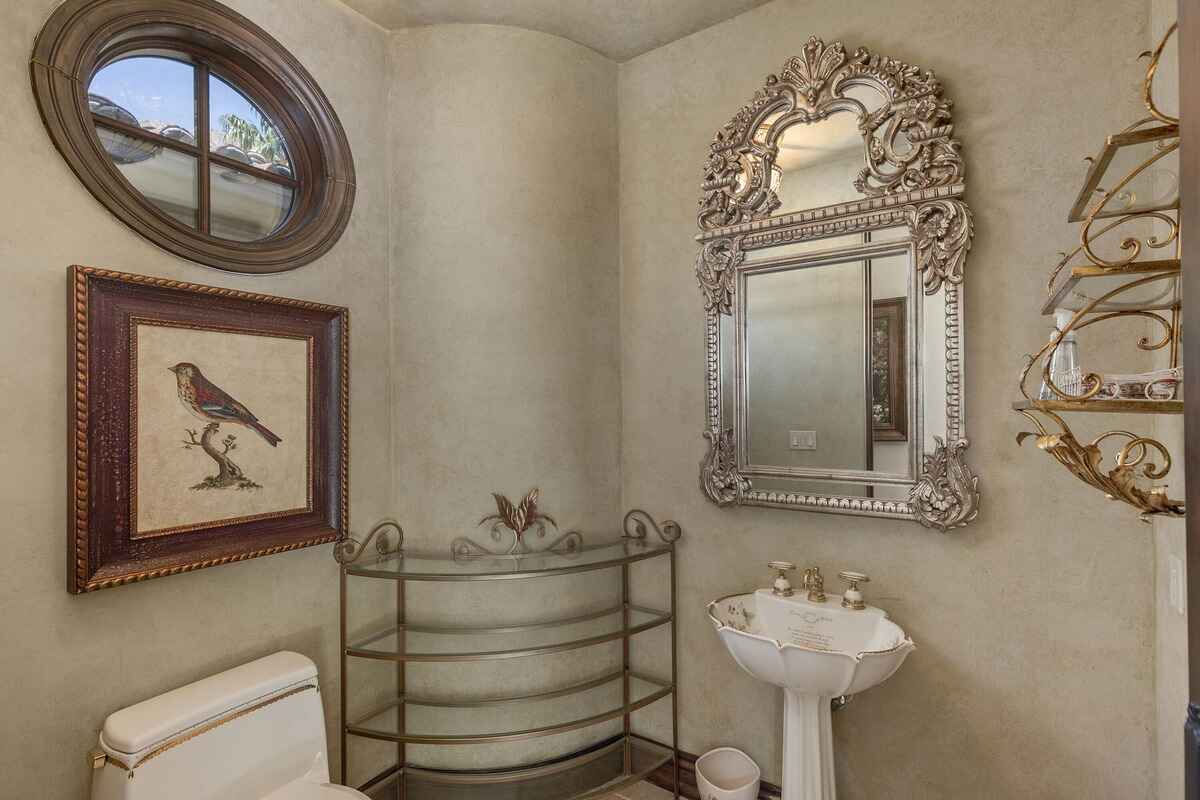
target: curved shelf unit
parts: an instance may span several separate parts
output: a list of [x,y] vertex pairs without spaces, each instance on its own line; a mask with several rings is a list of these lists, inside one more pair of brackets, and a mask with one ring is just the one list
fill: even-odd
[[[657,524],[641,511],[626,515],[624,537],[611,544],[511,555],[485,552],[444,556],[404,552],[402,530],[396,551],[380,553],[376,561],[341,563],[341,638],[342,781],[345,785],[350,761],[348,737],[395,743],[395,764],[356,788],[379,800],[577,800],[599,798],[640,781],[670,764],[678,787],[675,604],[675,544],[680,532],[674,523]],[[444,624],[408,619],[405,588],[408,582],[514,581],[569,575],[609,569],[620,582],[621,604],[542,620],[489,626]],[[621,667],[574,683],[525,693],[476,697],[424,696],[406,691],[409,669],[426,664],[480,662],[533,658],[594,647],[613,642],[621,642]],[[434,769],[411,760],[408,746],[502,745],[580,731],[620,720],[620,735],[547,762],[484,770]],[[352,578],[395,583],[395,623],[349,640],[348,586]],[[347,715],[347,668],[350,658],[395,663],[395,692],[391,698],[358,715]],[[670,608],[662,610],[635,605],[630,600],[630,565],[660,556],[670,562]],[[661,680],[631,671],[631,642],[638,634],[670,625],[670,678]],[[670,698],[672,737],[670,746],[641,737],[631,731],[631,718],[637,711]],[[361,556],[367,542],[343,543],[334,554]],[[647,540],[645,523],[660,533],[661,543]]]
[[[668,747],[634,737],[630,744],[629,771],[624,770],[625,738],[619,736],[581,753],[567,758],[502,772],[434,771],[408,766],[403,776],[408,797],[418,797],[422,800],[591,800],[604,797],[643,780],[672,761],[672,752]],[[362,790],[370,793],[377,789],[399,785],[400,771],[393,769],[384,772],[365,784]],[[564,794],[563,785],[586,787]]]
[[[623,671],[599,679],[543,694],[475,701],[439,701],[435,704],[410,697],[400,698],[370,711],[365,717],[349,724],[346,730],[354,735],[386,741],[428,745],[466,745],[514,742],[565,733],[620,718],[671,695],[674,687],[637,674],[631,674],[629,703],[621,700]],[[534,712],[540,724],[517,729],[505,729],[484,733],[463,733],[455,731],[472,730],[501,716],[492,711],[497,705],[507,705],[519,702]],[[585,701],[588,693],[602,700],[607,696],[615,703],[599,713],[579,717],[576,708]],[[442,713],[426,715],[424,723],[396,712],[401,705],[437,708]],[[399,724],[402,719],[406,722],[402,732]],[[557,702],[570,698],[573,702]],[[430,726],[422,731],[422,724]]]
[[[473,662],[547,655],[589,647],[634,636],[673,621],[670,613],[630,605],[627,621],[624,607],[551,622],[491,629],[471,628],[435,628],[400,624],[348,644],[345,650],[349,656],[404,662]],[[585,626],[591,630],[584,637],[567,628]]]
[[517,556],[500,555],[452,558],[433,555],[398,553],[368,565],[346,567],[347,575],[397,580],[444,582],[510,580],[558,576],[610,568],[668,554],[674,549],[671,543],[659,544],[628,538],[612,544],[584,548],[573,552],[543,552]]

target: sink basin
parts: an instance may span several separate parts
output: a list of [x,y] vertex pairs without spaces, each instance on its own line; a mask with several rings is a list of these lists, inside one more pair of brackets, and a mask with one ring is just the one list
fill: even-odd
[[835,597],[821,603],[811,602],[799,593],[789,597],[778,596],[769,589],[724,597],[708,604],[708,614],[726,648],[737,663],[754,678],[785,689],[783,800],[835,800],[830,702],[834,697],[859,693],[879,684],[895,673],[915,646],[900,627],[888,619],[883,610],[870,606],[858,610],[842,607]]

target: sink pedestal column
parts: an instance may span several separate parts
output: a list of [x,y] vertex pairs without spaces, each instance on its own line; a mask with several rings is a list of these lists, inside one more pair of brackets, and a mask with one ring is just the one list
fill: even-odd
[[831,719],[831,698],[785,689],[782,800],[836,800]]

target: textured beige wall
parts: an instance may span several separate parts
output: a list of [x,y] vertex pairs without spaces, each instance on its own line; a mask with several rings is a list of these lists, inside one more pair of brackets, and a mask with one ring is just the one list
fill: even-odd
[[[1186,587],[1186,524],[1181,518],[1154,521],[1155,561],[1154,581],[1156,633],[1155,642],[1157,785],[1157,800],[1184,800],[1184,738],[1183,729],[1189,695],[1188,686],[1188,645],[1186,613],[1181,613],[1170,603],[1171,558],[1177,559],[1181,577]],[[1178,459],[1172,469],[1169,483],[1173,497],[1182,497],[1184,485],[1184,428],[1182,417],[1173,416],[1159,420],[1153,431]]]
[[389,150],[392,154],[391,270],[395,503],[415,546],[447,547],[452,536],[472,532],[481,515],[495,510],[489,493],[495,490],[514,498],[536,484],[542,488],[542,505],[563,527],[616,531],[619,494],[618,461],[619,406],[616,65],[592,51],[561,38],[519,29],[482,25],[449,25],[397,31],[393,40]]
[[[584,47],[548,34],[490,25],[445,25],[398,31],[393,36],[390,86],[392,360],[395,504],[414,548],[446,552],[453,537],[467,534],[487,543],[479,518],[494,511],[493,490],[517,499],[533,485],[542,488],[541,505],[564,529],[579,528],[592,541],[616,538],[619,522],[619,378],[616,64]],[[503,624],[613,607],[619,595],[619,573],[606,573],[507,585],[416,587],[409,598],[411,615]],[[545,658],[458,665],[413,665],[409,679],[414,691],[492,695],[570,684],[607,673],[619,664],[619,647],[603,647]],[[502,746],[414,748],[413,757],[430,765],[476,767],[532,762],[562,754],[614,731],[610,727]],[[603,689],[559,704],[563,719],[612,708],[612,697]],[[476,723],[489,730],[546,724],[523,709],[505,709],[506,720]],[[415,716],[414,725],[445,723]]]
[[[744,747],[777,781],[781,756],[779,693],[743,674],[722,650],[702,612],[707,599],[766,583],[765,561],[776,558],[869,572],[868,599],[889,610],[919,645],[902,670],[885,685],[855,699],[834,721],[840,796],[848,798],[1148,798],[1154,795],[1152,550],[1148,530],[1125,508],[1105,502],[1032,447],[1017,448],[1013,435],[1027,425],[1009,410],[1022,354],[1043,343],[1050,324],[1036,313],[1039,287],[1058,250],[1071,239],[1065,213],[1099,133],[1135,119],[1140,52],[1145,46],[1146,9],[1117,0],[1087,3],[1026,0],[992,4],[913,0],[889,14],[879,2],[777,1],[623,64],[620,72],[622,269],[623,500],[680,519],[686,532],[680,553],[682,745],[695,753],[723,743]],[[982,477],[984,509],[973,527],[945,536],[905,523],[765,509],[718,509],[703,498],[696,481],[703,452],[703,312],[692,271],[699,172],[712,135],[814,33],[935,69],[953,100],[978,230],[966,287],[967,417],[972,463]]]
[[347,305],[352,309],[352,518],[356,531],[388,511],[390,493],[386,231],[387,217],[385,81],[386,34],[351,11],[327,0],[233,0],[229,3],[267,29],[295,53],[323,87],[347,130],[358,167],[357,205],[345,235],[327,256],[297,271],[273,277],[236,276],[186,262],[157,249],[120,224],[88,194],[50,144],[29,91],[28,60],[34,38],[55,4],[50,0],[6,4],[0,42],[0,86],[4,86],[5,118],[0,130],[0,182],[10,190],[0,231],[0,263],[5,264],[6,286],[0,297],[0,359],[6,426],[0,504],[5,510],[4,561],[0,571],[0,774],[4,775],[0,797],[69,800],[87,797],[89,774],[84,759],[107,713],[148,696],[285,647],[311,655],[320,667],[331,734],[336,723],[337,669],[337,570],[326,546],[80,596],[67,595],[64,577],[66,372],[66,266],[77,263]]
[[[1048,323],[1034,314],[1037,285],[1063,239],[1065,207],[1096,134],[1130,118],[1146,16],[1116,0],[1090,4],[1020,1],[980,8],[938,0],[917,0],[884,23],[874,3],[777,2],[621,66],[619,101],[616,66],[583,47],[528,31],[480,26],[439,26],[387,34],[328,0],[230,0],[289,46],[322,83],[347,127],[360,175],[356,213],[342,242],[321,261],[282,277],[235,277],[163,254],[120,225],[83,190],[49,144],[27,90],[27,51],[53,3],[39,0],[12,8],[0,39],[0,85],[13,88],[1,141],[0,180],[25,192],[0,229],[0,256],[12,267],[0,310],[8,345],[0,349],[10,400],[9,474],[0,497],[9,513],[8,560],[0,586],[1,770],[7,797],[85,798],[84,753],[106,713],[125,704],[284,646],[308,653],[322,669],[331,734],[336,724],[336,572],[324,547],[76,598],[63,590],[65,265],[76,262],[340,303],[353,308],[352,510],[356,531],[392,511],[402,519],[414,546],[443,548],[488,510],[488,491],[521,492],[536,483],[563,526],[610,530],[622,505],[642,505],[685,524],[680,563],[683,747],[697,752],[723,742],[743,746],[778,780],[781,721],[777,694],[740,673],[719,647],[702,615],[707,598],[765,582],[764,561],[779,557],[872,573],[869,594],[917,638],[919,649],[889,685],[860,697],[836,719],[841,791],[845,797],[1153,797],[1153,640],[1152,555],[1144,528],[1011,437],[1024,426],[1007,409],[1019,356],[1044,342]],[[967,293],[968,424],[987,505],[975,526],[944,538],[907,524],[758,509],[718,510],[703,499],[696,482],[703,441],[701,312],[691,272],[697,175],[711,135],[812,32],[936,68],[954,99],[979,229]],[[541,594],[488,600],[462,593],[467,610],[552,614],[560,604],[602,602],[606,586],[547,584]],[[514,671],[502,678],[517,690],[544,677]],[[456,686],[488,680],[463,671],[445,675]],[[583,665],[564,660],[546,667],[567,674]],[[644,646],[661,654],[666,636],[654,634]],[[663,576],[647,565],[639,586]]]
[[[1156,628],[1155,651],[1156,700],[1157,800],[1184,800],[1184,747],[1183,728],[1188,700],[1188,658],[1187,617],[1172,606],[1170,598],[1171,565],[1175,559],[1186,587],[1186,525],[1184,520],[1159,518],[1154,521],[1155,560],[1155,612]],[[1168,481],[1173,497],[1183,497],[1185,488],[1184,425],[1180,416],[1154,418],[1153,434],[1166,444],[1176,459]],[[1177,36],[1164,52],[1155,81],[1155,98],[1169,115],[1177,113],[1179,86]],[[1150,20],[1146,42],[1147,49],[1155,48],[1177,16],[1176,0],[1149,0]],[[1162,359],[1156,366],[1166,367]]]

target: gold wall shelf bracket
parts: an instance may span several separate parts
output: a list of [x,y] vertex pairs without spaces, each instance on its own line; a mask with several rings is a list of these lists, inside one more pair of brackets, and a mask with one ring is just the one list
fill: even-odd
[[[1079,439],[1064,417],[1066,413],[1180,414],[1184,405],[1177,395],[1182,377],[1179,362],[1181,324],[1179,208],[1178,177],[1163,167],[1179,147],[1178,119],[1165,114],[1154,100],[1153,84],[1161,54],[1177,27],[1173,25],[1153,52],[1142,87],[1142,98],[1150,116],[1107,138],[1099,154],[1092,158],[1083,184],[1068,215],[1068,222],[1081,223],[1078,247],[1063,257],[1050,272],[1042,314],[1058,316],[1057,328],[1047,344],[1030,357],[1018,378],[1022,399],[1012,406],[1036,428],[1016,434],[1018,445],[1030,438],[1068,471],[1109,498],[1137,507],[1144,521],[1156,515],[1184,517],[1185,503],[1171,498],[1163,481],[1173,465],[1170,449],[1160,440],[1123,429],[1107,430],[1089,441]],[[1139,337],[1135,347],[1142,352],[1164,351],[1170,367],[1149,372],[1108,376],[1097,372],[1053,374],[1059,351],[1079,331],[1096,324],[1120,319],[1142,319],[1156,331]],[[1041,391],[1030,392],[1030,375],[1041,378]],[[1117,448],[1106,465],[1104,447]]]

